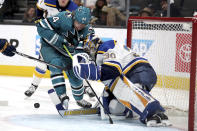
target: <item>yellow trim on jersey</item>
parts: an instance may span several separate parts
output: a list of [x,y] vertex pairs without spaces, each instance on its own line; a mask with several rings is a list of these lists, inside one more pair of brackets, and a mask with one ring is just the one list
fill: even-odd
[[36,7],[40,10],[44,10],[42,8],[37,5],[39,4],[36,4]]
[[137,61],[133,63],[132,62],[130,66],[128,66],[125,70],[124,68],[123,74],[126,74],[131,68],[140,63],[150,63],[148,61],[144,60],[139,60]]
[[129,83],[125,76],[123,76],[123,82],[129,87],[130,87]]
[[56,5],[45,3],[44,2],[45,5],[53,7],[56,7]]
[[6,51],[5,50],[9,44],[10,43],[6,42],[2,49],[1,48],[0,52]]
[[114,45],[118,44],[117,43],[116,39],[115,41],[114,39]]
[[106,52],[104,51],[97,51],[97,53],[104,54]]
[[117,68],[121,75],[122,71],[121,67],[117,64],[116,64],[109,62],[104,62],[105,66],[106,65],[112,66]]
[[117,83],[120,78],[121,77],[117,77],[113,83],[112,84],[110,88],[110,90],[112,93]]

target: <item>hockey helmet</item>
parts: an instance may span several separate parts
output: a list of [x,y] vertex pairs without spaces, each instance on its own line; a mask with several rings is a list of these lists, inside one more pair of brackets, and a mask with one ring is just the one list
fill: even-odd
[[87,25],[90,21],[91,19],[91,14],[90,9],[82,6],[81,6],[79,7],[78,7],[74,13],[74,20],[75,20],[80,23],[83,24]]
[[90,34],[84,42],[84,44],[83,48],[85,52],[89,54],[92,59],[94,60],[96,55],[97,50],[100,44],[102,44],[102,43],[101,39],[93,34],[91,36]]

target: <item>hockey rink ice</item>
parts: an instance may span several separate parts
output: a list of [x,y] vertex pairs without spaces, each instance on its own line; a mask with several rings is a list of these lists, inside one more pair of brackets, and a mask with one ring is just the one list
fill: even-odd
[[[28,77],[29,78],[23,77],[16,77],[0,76],[0,102],[4,101],[8,101],[8,105],[0,105],[0,131],[178,131],[186,129],[187,124],[181,120],[183,119],[178,117],[176,118],[170,118],[173,124],[176,120],[176,124],[170,127],[147,127],[139,122],[138,120],[134,119],[113,119],[114,124],[109,124],[108,119],[104,120],[101,120],[100,116],[96,115],[87,115],[67,116],[63,117],[65,118],[60,117],[50,99],[48,95],[47,90],[52,87],[50,79],[45,79],[41,82],[40,87],[31,98],[25,99],[24,91],[28,88],[31,82],[32,78]],[[95,82],[91,84],[96,91],[99,96],[103,88],[102,84],[98,83],[99,82]],[[78,108],[74,101],[72,97],[70,88],[68,86],[67,93],[71,99],[70,101],[69,108]],[[93,103],[96,103],[96,98],[90,99],[85,95],[85,99]],[[34,108],[34,103],[40,103],[40,108]]]

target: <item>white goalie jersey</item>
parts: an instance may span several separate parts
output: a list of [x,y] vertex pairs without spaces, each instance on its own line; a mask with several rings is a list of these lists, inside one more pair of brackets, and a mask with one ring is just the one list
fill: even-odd
[[[99,48],[97,52],[96,63],[99,66],[104,65],[110,67],[111,67],[115,70],[119,72],[120,76],[122,74],[126,75],[125,74],[138,64],[141,63],[148,63],[148,61],[144,58],[138,56],[140,55],[138,55],[130,50],[130,49],[121,45],[116,45],[116,42],[112,40],[112,41],[105,42],[105,44],[102,44]],[[107,85],[105,86],[110,86],[112,79],[110,80],[102,81]],[[104,68],[106,67],[101,67]],[[110,73],[109,75],[111,75]]]

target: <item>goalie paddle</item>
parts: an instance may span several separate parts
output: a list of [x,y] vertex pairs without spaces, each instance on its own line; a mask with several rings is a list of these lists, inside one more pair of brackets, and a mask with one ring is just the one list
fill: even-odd
[[98,97],[96,93],[92,87],[87,79],[85,79],[85,80],[90,87],[93,92],[95,95],[99,103],[100,103],[104,110],[107,114],[108,115],[110,124],[113,124],[112,118],[110,116],[108,110],[107,112],[99,98]]

